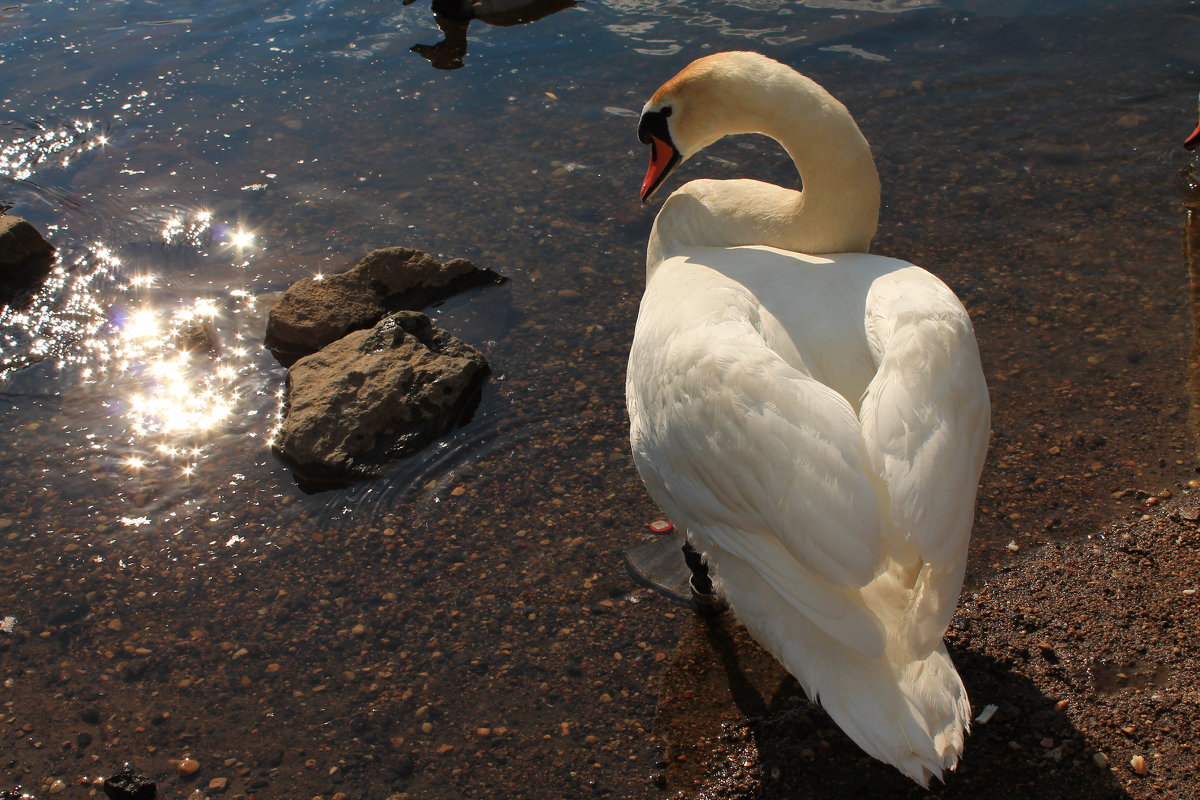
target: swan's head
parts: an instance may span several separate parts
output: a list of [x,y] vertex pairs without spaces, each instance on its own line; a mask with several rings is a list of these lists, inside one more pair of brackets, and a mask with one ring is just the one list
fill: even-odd
[[675,167],[721,135],[715,136],[704,142],[698,135],[698,128],[704,123],[715,102],[719,108],[719,98],[712,96],[711,72],[727,54],[723,53],[695,61],[661,86],[644,106],[639,125],[638,134],[640,142],[651,146],[650,164],[641,188],[641,199],[645,203]]
[[726,135],[756,131],[762,132],[761,125],[764,110],[770,113],[771,89],[781,82],[793,81],[800,77],[791,68],[760,54],[749,52],[724,52],[697,59],[660,87],[645,105],[640,120],[638,133],[640,141],[651,146],[650,164],[641,188],[641,199],[646,202],[674,168],[700,150]]
[[644,109],[639,123],[638,136],[640,141],[651,146],[651,154],[650,163],[640,191],[641,201],[646,202],[667,176],[683,159],[679,149],[675,144],[669,120],[674,113],[674,106],[671,101],[656,103],[652,100]]

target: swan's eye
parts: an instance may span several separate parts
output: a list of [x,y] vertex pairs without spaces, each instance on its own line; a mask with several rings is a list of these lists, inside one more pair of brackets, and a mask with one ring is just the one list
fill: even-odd
[[662,108],[660,113],[665,117],[670,117],[672,113],[672,106],[667,106]]

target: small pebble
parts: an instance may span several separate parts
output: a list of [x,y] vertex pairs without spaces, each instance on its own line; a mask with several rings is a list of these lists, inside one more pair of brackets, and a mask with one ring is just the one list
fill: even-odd
[[224,792],[228,785],[228,779],[223,777],[216,777],[211,780],[208,785],[208,790],[214,792]]
[[177,770],[178,774],[185,777],[193,775],[199,770],[200,766],[199,762],[191,758],[183,758],[177,766]]
[[987,704],[975,719],[975,722],[982,724],[988,723],[998,710],[998,706],[991,704]]
[[1093,754],[1092,759],[1096,766],[1102,769],[1106,769],[1109,764],[1109,760],[1105,753],[1099,751]]
[[1140,755],[1135,755],[1131,758],[1130,765],[1136,774],[1141,775],[1145,775],[1148,771],[1148,766],[1144,757]]

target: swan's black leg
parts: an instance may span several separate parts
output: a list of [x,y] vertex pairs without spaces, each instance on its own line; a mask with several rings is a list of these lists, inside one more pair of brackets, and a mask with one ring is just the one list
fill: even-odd
[[682,548],[685,561],[692,575],[689,582],[693,599],[701,611],[718,612],[724,610],[725,605],[721,599],[715,594],[710,576],[702,555],[685,539]]

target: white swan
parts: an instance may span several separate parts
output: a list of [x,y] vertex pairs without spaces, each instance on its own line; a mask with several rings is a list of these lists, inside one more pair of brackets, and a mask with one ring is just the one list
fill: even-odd
[[866,252],[878,221],[879,183],[868,144],[844,106],[816,83],[774,60],[754,53],[722,53],[697,60],[657,90],[642,112],[638,136],[653,149],[641,197],[648,198],[675,165],[728,133],[760,132],[779,141],[793,157],[803,182],[803,193],[752,180],[695,180],[670,195],[655,221],[648,245],[647,277],[628,365],[627,398],[634,460],[651,496],[705,555],[718,591],[741,621],[864,750],[923,784],[957,763],[969,723],[969,699],[942,641],[962,585],[975,494],[989,435],[990,405],[971,323],[960,301],[936,276],[905,262]]

